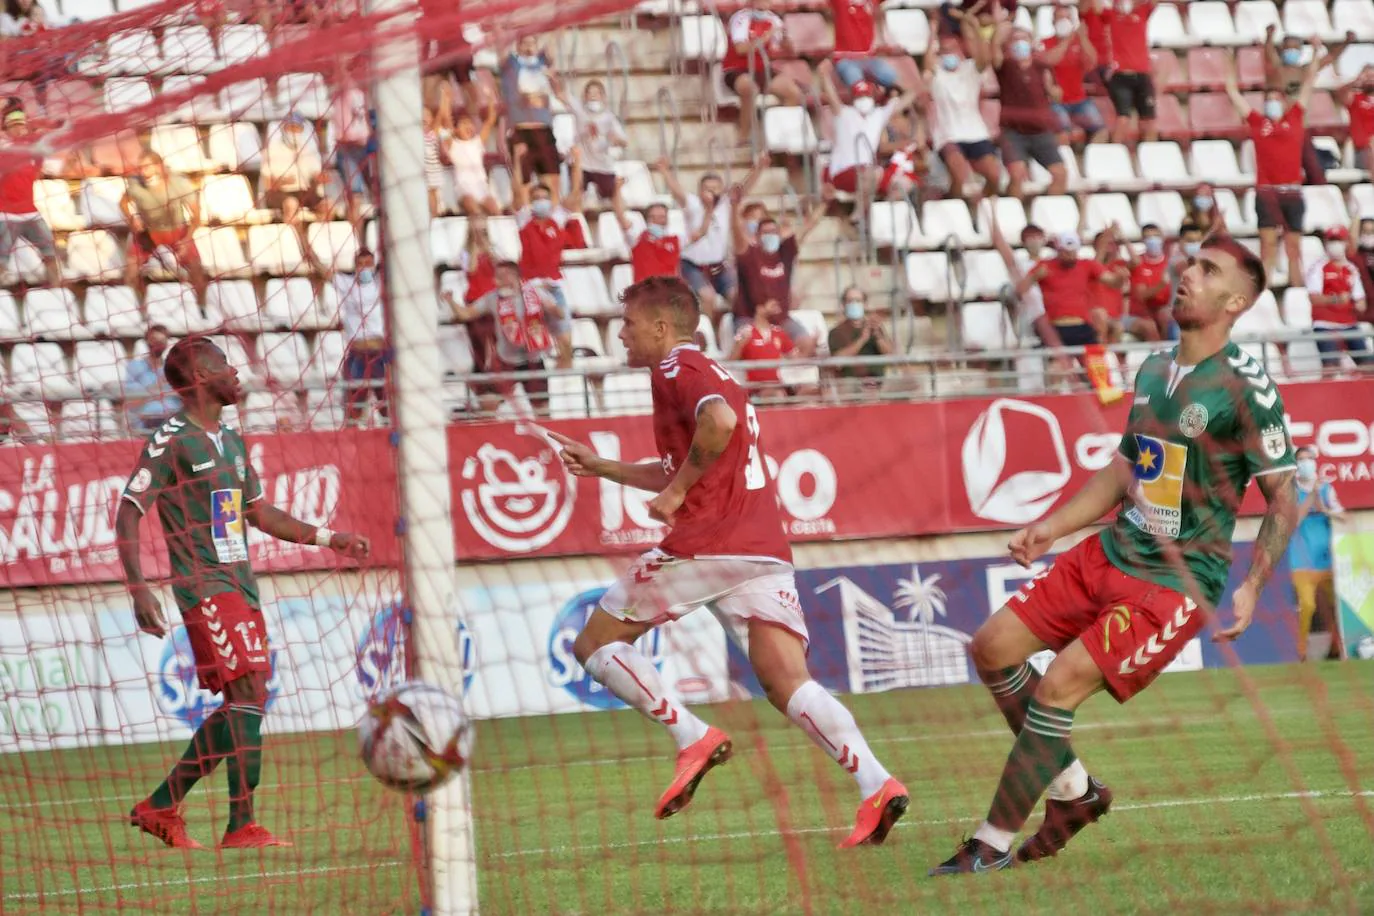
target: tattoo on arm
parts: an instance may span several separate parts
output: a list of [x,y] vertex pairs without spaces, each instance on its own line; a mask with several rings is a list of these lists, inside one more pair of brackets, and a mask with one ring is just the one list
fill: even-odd
[[1295,529],[1299,511],[1299,506],[1294,473],[1289,471],[1261,479],[1261,487],[1267,499],[1268,507],[1255,541],[1253,557],[1250,570],[1246,578],[1260,588],[1265,584],[1285,553],[1290,539]]
[[704,446],[699,442],[694,440],[690,445],[687,456],[687,462],[693,466],[704,471],[712,463],[718,458],[721,452]]

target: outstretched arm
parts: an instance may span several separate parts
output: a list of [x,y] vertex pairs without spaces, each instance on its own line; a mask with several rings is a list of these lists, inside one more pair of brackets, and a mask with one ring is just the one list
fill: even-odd
[[1326,62],[1320,52],[1320,40],[1315,36],[1311,39],[1312,51],[1312,59],[1307,68],[1295,102],[1303,106],[1304,112],[1309,109],[1316,82]]
[[370,553],[370,541],[366,536],[344,532],[335,532],[323,526],[311,525],[296,518],[272,505],[265,499],[260,499],[246,505],[245,515],[250,524],[277,539],[300,544],[312,544],[323,547],[328,547],[347,557],[358,559],[367,557]]
[[574,476],[603,478],[629,487],[652,492],[660,492],[668,486],[669,479],[660,461],[648,461],[637,463],[624,462],[607,459],[600,456],[589,446],[558,433],[549,431],[550,438],[561,447],[560,458]]

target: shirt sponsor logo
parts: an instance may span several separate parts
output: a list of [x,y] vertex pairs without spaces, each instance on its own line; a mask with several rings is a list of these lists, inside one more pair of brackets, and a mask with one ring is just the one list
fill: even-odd
[[1205,432],[1209,418],[1208,410],[1204,405],[1197,403],[1191,403],[1185,407],[1180,414],[1178,423],[1180,431],[1183,435],[1191,439],[1196,438]]
[[193,473],[199,473],[210,469],[214,467],[214,461],[210,460],[199,464],[193,464],[191,469]]
[[129,491],[136,494],[145,492],[149,487],[151,483],[151,474],[150,469],[146,468],[140,468],[130,480],[127,486]]
[[1126,518],[1143,531],[1156,536],[1177,537],[1181,530],[1181,515],[1184,477],[1187,460],[1187,446],[1140,434],[1134,434],[1137,456],[1133,468],[1135,483],[1131,495],[1134,505],[1126,511]]
[[241,489],[215,489],[211,494],[211,535],[219,563],[239,563],[248,561],[248,555]]

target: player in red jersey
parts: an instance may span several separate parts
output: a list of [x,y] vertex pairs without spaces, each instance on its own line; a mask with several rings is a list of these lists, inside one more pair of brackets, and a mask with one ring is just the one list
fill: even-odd
[[671,527],[660,546],[643,555],[603,597],[574,643],[574,654],[589,674],[627,704],[669,729],[679,748],[675,778],[656,806],[656,817],[667,818],[687,806],[705,773],[731,756],[731,738],[692,714],[663,682],[653,664],[633,643],[656,626],[707,606],[746,653],[769,701],[857,780],[863,797],[853,830],[841,847],[881,843],[909,805],[908,791],[876,760],[849,711],[809,676],[806,661],[808,636],[796,589],[790,547],[783,531],[774,483],[766,470],[757,415],[734,378],[691,343],[701,314],[696,296],[680,277],[653,277],[629,287],[624,294],[624,325],[620,335],[631,366],[651,368],[654,434],[661,460],[634,464],[604,459],[589,447],[555,433],[565,465],[576,476],[601,477],[658,494],[649,504],[651,514]]

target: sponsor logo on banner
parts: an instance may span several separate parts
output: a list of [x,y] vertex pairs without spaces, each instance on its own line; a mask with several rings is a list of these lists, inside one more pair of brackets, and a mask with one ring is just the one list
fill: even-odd
[[[159,709],[164,713],[176,717],[192,729],[198,728],[221,704],[221,697],[199,688],[194,657],[187,629],[183,626],[174,628],[170,638],[164,640],[157,672],[157,681],[154,692]],[[278,675],[278,652],[272,649],[273,674],[268,683],[268,697],[265,708],[270,711],[280,692],[280,683]]]
[[851,692],[872,692],[904,688],[967,683],[969,679],[967,644],[972,640],[969,634],[935,622],[947,616],[947,596],[938,573],[923,577],[918,567],[912,565],[909,578],[897,578],[890,605],[866,591],[847,576],[839,576],[816,587],[817,593],[838,589]]
[[[1040,518],[1053,504],[1070,480],[1072,470],[1060,423],[1053,412],[1040,405],[1014,399],[996,399],[980,414],[966,434],[961,454],[965,488],[972,511],[981,518],[1008,524],[1023,525]],[[1010,420],[1017,420],[1018,434],[1009,442],[1007,426]],[[1049,444],[1049,456],[1039,447]]]
[[463,461],[459,484],[459,498],[467,519],[481,538],[493,547],[513,553],[527,553],[545,547],[563,533],[572,515],[576,494],[575,480],[564,468],[552,445],[537,428],[526,424],[515,424],[516,447],[509,450],[487,441]]
[[[389,605],[375,615],[358,642],[356,674],[365,698],[370,699],[394,685],[406,680],[406,646],[407,628],[398,605]],[[460,620],[457,626],[457,638],[463,676],[463,691],[470,689],[475,667],[475,647],[470,629]]]
[[[591,678],[577,661],[573,653],[573,643],[591,613],[608,589],[595,588],[581,592],[565,603],[553,620],[547,650],[550,683],[565,690],[583,704],[600,709],[622,709],[625,705],[609,691]],[[661,628],[655,628],[640,639],[635,646],[662,672],[664,659]]]
[[[1374,425],[1369,418],[1334,418],[1318,421],[1295,420],[1286,415],[1286,423],[1295,445],[1301,440],[1315,448],[1319,457],[1319,474],[1324,481],[1335,483],[1368,483],[1374,480]],[[1344,403],[1343,398],[1328,403]],[[1355,505],[1344,498],[1349,507]]]

